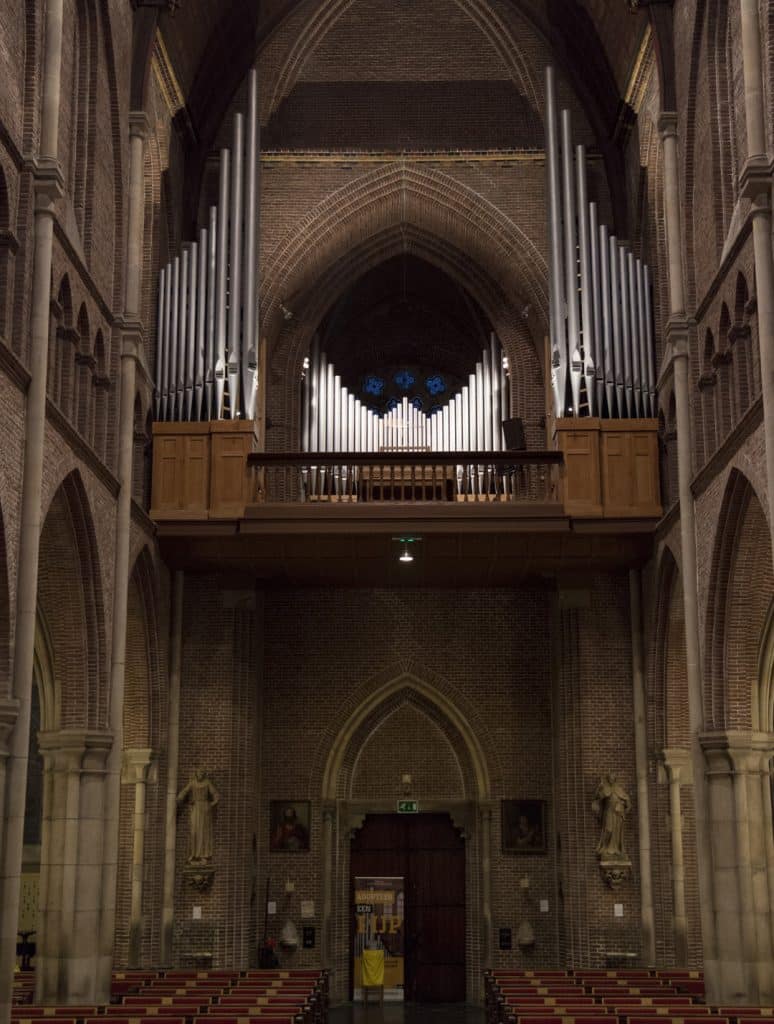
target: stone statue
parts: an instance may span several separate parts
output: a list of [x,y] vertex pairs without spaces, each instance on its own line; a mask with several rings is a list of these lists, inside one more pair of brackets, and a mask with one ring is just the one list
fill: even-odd
[[177,803],[181,805],[187,802],[191,803],[188,863],[192,865],[202,865],[211,863],[213,852],[213,809],[219,801],[220,796],[206,771],[201,768],[196,768],[190,781],[177,796]]
[[608,772],[602,778],[596,790],[592,807],[601,824],[601,832],[596,851],[601,861],[628,861],[624,847],[623,832],[624,820],[631,807],[631,800],[614,772]]

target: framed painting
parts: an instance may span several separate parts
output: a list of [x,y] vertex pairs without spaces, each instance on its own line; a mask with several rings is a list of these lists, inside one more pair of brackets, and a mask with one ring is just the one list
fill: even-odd
[[546,819],[546,801],[533,799],[513,799],[501,801],[501,820],[502,852],[507,853],[532,854],[545,854],[547,850]]
[[311,805],[309,801],[288,801],[279,800],[270,802],[270,839],[269,846],[270,852],[305,852],[310,850],[310,827]]

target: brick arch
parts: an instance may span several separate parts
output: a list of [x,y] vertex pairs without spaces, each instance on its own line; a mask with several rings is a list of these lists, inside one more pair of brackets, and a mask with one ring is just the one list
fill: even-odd
[[[264,113],[264,119],[268,119],[292,91],[299,79],[305,65],[337,22],[347,13],[358,0],[324,0],[305,24],[288,55],[277,77],[268,108]],[[538,92],[526,61],[516,40],[505,23],[497,14],[487,0],[454,0],[488,42],[502,61],[516,87],[529,101],[536,114],[536,123],[541,120],[538,112],[541,108]]]
[[[366,271],[400,252],[413,253],[445,271],[477,300],[500,337],[511,366],[512,413],[524,418],[528,444],[538,446],[545,442],[541,416],[544,411],[543,370],[533,337],[542,337],[546,330],[545,262],[512,222],[497,209],[444,174],[404,168],[374,171],[333,195],[304,218],[297,232],[278,246],[264,285],[264,325],[269,344],[269,417],[280,428],[271,447],[292,446],[299,419],[299,397],[295,386],[317,326],[331,305]],[[293,310],[293,321],[285,321],[279,303]],[[271,381],[288,382],[284,391],[271,387]],[[528,306],[533,310],[527,322],[521,314]],[[440,192],[450,186],[452,193]]]
[[547,324],[547,262],[530,238],[493,204],[443,171],[403,165],[376,168],[337,190],[309,211],[276,247],[269,262],[262,288],[265,332],[272,339],[282,325],[281,303],[309,293],[322,273],[349,252],[387,228],[397,225],[418,228],[454,247],[501,286],[506,294],[521,296],[534,306],[542,324]]
[[477,268],[469,264],[464,256],[438,239],[399,225],[379,234],[360,247],[349,252],[318,281],[302,314],[283,328],[270,357],[272,380],[290,382],[284,389],[269,388],[268,411],[275,429],[271,444],[274,449],[282,446],[297,447],[300,411],[300,396],[294,384],[299,378],[304,357],[308,355],[316,329],[326,312],[360,276],[379,264],[401,253],[409,253],[420,257],[445,272],[476,299],[494,328],[509,359],[511,390],[511,413],[523,418],[528,445],[538,447],[545,443],[544,428],[541,419],[544,412],[543,371],[529,327],[511,300]]
[[61,728],[99,728],[105,724],[107,709],[107,664],[102,581],[93,518],[79,470],[74,470],[59,484],[47,509],[41,535],[38,592],[39,615],[47,626],[53,660],[56,713]]
[[705,667],[706,688],[705,697],[707,722],[714,728],[771,728],[774,723],[760,724],[767,713],[768,697],[764,698],[762,710],[759,676],[762,650],[774,592],[774,572],[769,529],[763,506],[749,478],[736,467],[729,475],[719,517],[714,546],[707,613]]
[[439,726],[461,755],[460,759],[466,784],[466,794],[471,799],[489,800],[492,791],[491,758],[487,753],[491,748],[471,711],[445,681],[420,676],[408,667],[401,667],[393,677],[389,671],[370,681],[342,708],[341,725],[336,734],[322,738],[314,768],[312,792],[322,778],[322,799],[337,799],[343,791],[347,791],[357,754],[368,736],[398,707],[406,703],[412,703]]

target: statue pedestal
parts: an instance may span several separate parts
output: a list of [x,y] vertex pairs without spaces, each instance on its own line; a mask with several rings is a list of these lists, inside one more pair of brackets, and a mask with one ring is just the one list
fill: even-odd
[[198,891],[203,892],[207,891],[211,886],[215,872],[213,865],[203,864],[201,865],[187,865],[183,870],[183,877],[187,884]]
[[628,858],[624,857],[614,858],[601,856],[599,859],[599,865],[602,876],[609,888],[613,889],[617,889],[630,877],[632,864]]

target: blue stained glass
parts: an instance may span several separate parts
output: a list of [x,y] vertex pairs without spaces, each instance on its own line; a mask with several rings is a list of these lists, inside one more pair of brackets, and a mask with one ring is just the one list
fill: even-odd
[[442,411],[442,406],[436,404],[431,407],[428,411],[428,415],[430,416],[434,414]]
[[445,382],[440,373],[426,379],[425,385],[427,390],[431,395],[436,396],[445,392],[446,388]]
[[399,407],[400,403],[398,399],[394,397],[389,399],[386,405],[387,411],[393,411]]
[[365,379],[364,390],[367,394],[373,395],[377,397],[381,396],[385,388],[385,383],[384,379],[374,376],[369,376]]
[[398,387],[402,390],[407,391],[415,384],[415,378],[408,370],[404,370],[396,374],[394,380]]
[[421,411],[423,408],[423,401],[420,397],[416,397],[412,399],[411,404],[414,409]]

